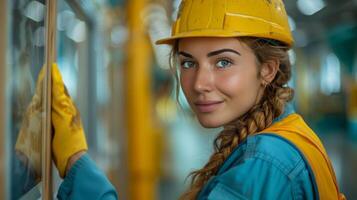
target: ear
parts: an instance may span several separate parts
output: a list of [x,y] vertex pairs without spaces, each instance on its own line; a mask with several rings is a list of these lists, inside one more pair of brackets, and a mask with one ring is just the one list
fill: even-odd
[[273,59],[275,60],[269,60],[266,62],[262,64],[260,74],[262,80],[261,80],[263,85],[266,85],[272,82],[274,79],[279,69],[280,63],[281,62],[277,59]]

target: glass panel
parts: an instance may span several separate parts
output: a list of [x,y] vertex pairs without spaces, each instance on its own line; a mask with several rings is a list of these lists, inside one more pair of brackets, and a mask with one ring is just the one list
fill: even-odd
[[[62,75],[63,80],[72,99],[73,99],[81,114],[82,122],[88,138],[88,107],[90,99],[88,95],[91,87],[88,87],[88,73],[87,60],[89,59],[88,50],[88,42],[87,38],[88,32],[88,23],[81,18],[74,8],[78,6],[75,2],[71,2],[72,6],[66,0],[57,0],[57,34],[56,32],[57,39],[56,45],[57,53],[57,63]],[[60,184],[61,180],[56,171],[54,174],[54,193],[56,194]]]
[[[74,101],[80,112],[83,125],[86,135],[88,144],[90,147],[90,151],[96,151],[95,145],[92,143],[95,130],[95,120],[92,120],[96,115],[92,113],[95,111],[95,101],[94,97],[95,91],[95,79],[91,77],[94,75],[93,69],[94,63],[90,55],[91,50],[89,46],[93,43],[89,38],[92,33],[89,19],[82,15],[82,10],[81,5],[73,1],[57,0],[57,63],[62,75],[63,80],[71,97]],[[55,193],[61,181],[59,177],[55,175],[54,180]],[[53,173],[57,175],[59,173]]]
[[[123,121],[121,103],[123,102],[121,90],[123,71],[122,65],[123,59],[122,46],[125,40],[125,30],[122,25],[118,25],[119,22],[117,14],[118,11],[113,12],[105,2],[94,3],[91,1],[81,1],[78,5],[77,1],[72,1],[58,0],[57,29],[57,60],[62,76],[72,98],[79,109],[86,134],[90,155],[96,162],[107,174],[115,186],[119,185],[117,174],[123,172],[123,169],[118,169],[120,165],[124,165],[124,163],[120,163],[119,152],[122,145],[117,141],[124,141],[119,139],[119,133],[123,133]],[[61,180],[57,178],[55,181],[57,187]],[[119,191],[122,195],[125,192]]]
[[88,112],[90,112],[88,107],[90,94],[94,89],[91,84],[95,82],[89,79],[90,68],[88,65],[89,58],[88,41],[87,37],[88,35],[88,22],[84,21],[65,0],[58,1],[57,30],[57,62],[62,75],[62,77],[71,97],[75,102],[81,113],[81,117],[86,131],[88,128]]
[[10,199],[18,199],[22,197],[28,199],[38,199],[40,196],[39,187],[35,187],[41,182],[41,131],[43,123],[42,115],[44,111],[42,107],[43,83],[40,81],[36,84],[39,73],[44,63],[45,25],[45,0],[34,1],[28,0],[12,0],[10,4],[11,10],[9,19],[10,39],[10,72],[11,76],[10,91],[10,117],[7,117],[11,120],[10,129],[10,179]]

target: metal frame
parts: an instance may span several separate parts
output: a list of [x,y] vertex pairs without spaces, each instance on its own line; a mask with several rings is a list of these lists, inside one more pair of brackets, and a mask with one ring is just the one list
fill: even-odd
[[6,178],[5,176],[7,168],[6,167],[7,164],[6,159],[6,147],[5,143],[7,138],[6,137],[6,115],[5,108],[6,110],[5,101],[5,92],[6,86],[5,88],[6,80],[6,62],[7,26],[7,0],[0,0],[0,23],[4,25],[2,31],[0,31],[0,88],[0,199],[6,199],[7,190],[6,189]]
[[51,132],[51,96],[52,92],[51,73],[52,64],[56,62],[56,35],[57,27],[56,29],[57,4],[57,0],[46,0],[46,31],[45,62],[46,68],[45,72],[44,85],[44,98],[43,105],[45,109],[45,115],[44,122],[42,128],[42,178],[42,199],[47,200],[51,200],[53,196],[52,195],[53,188],[52,187],[52,152],[51,143],[52,139]]

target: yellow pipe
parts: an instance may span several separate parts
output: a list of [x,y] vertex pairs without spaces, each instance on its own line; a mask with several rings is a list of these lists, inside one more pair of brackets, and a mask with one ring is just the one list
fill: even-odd
[[155,147],[153,137],[152,107],[151,86],[151,62],[152,54],[149,40],[146,31],[146,29],[141,17],[141,13],[149,1],[147,0],[129,0],[127,7],[129,35],[130,35],[127,46],[127,62],[125,68],[126,107],[127,119],[128,148],[129,196],[129,200],[151,200],[156,199],[155,188]]

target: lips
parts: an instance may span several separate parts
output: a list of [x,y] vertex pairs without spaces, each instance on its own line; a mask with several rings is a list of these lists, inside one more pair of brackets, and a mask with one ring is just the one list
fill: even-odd
[[208,113],[213,112],[218,109],[218,107],[224,102],[222,101],[197,101],[199,102],[195,102],[195,105],[198,111],[202,113]]

